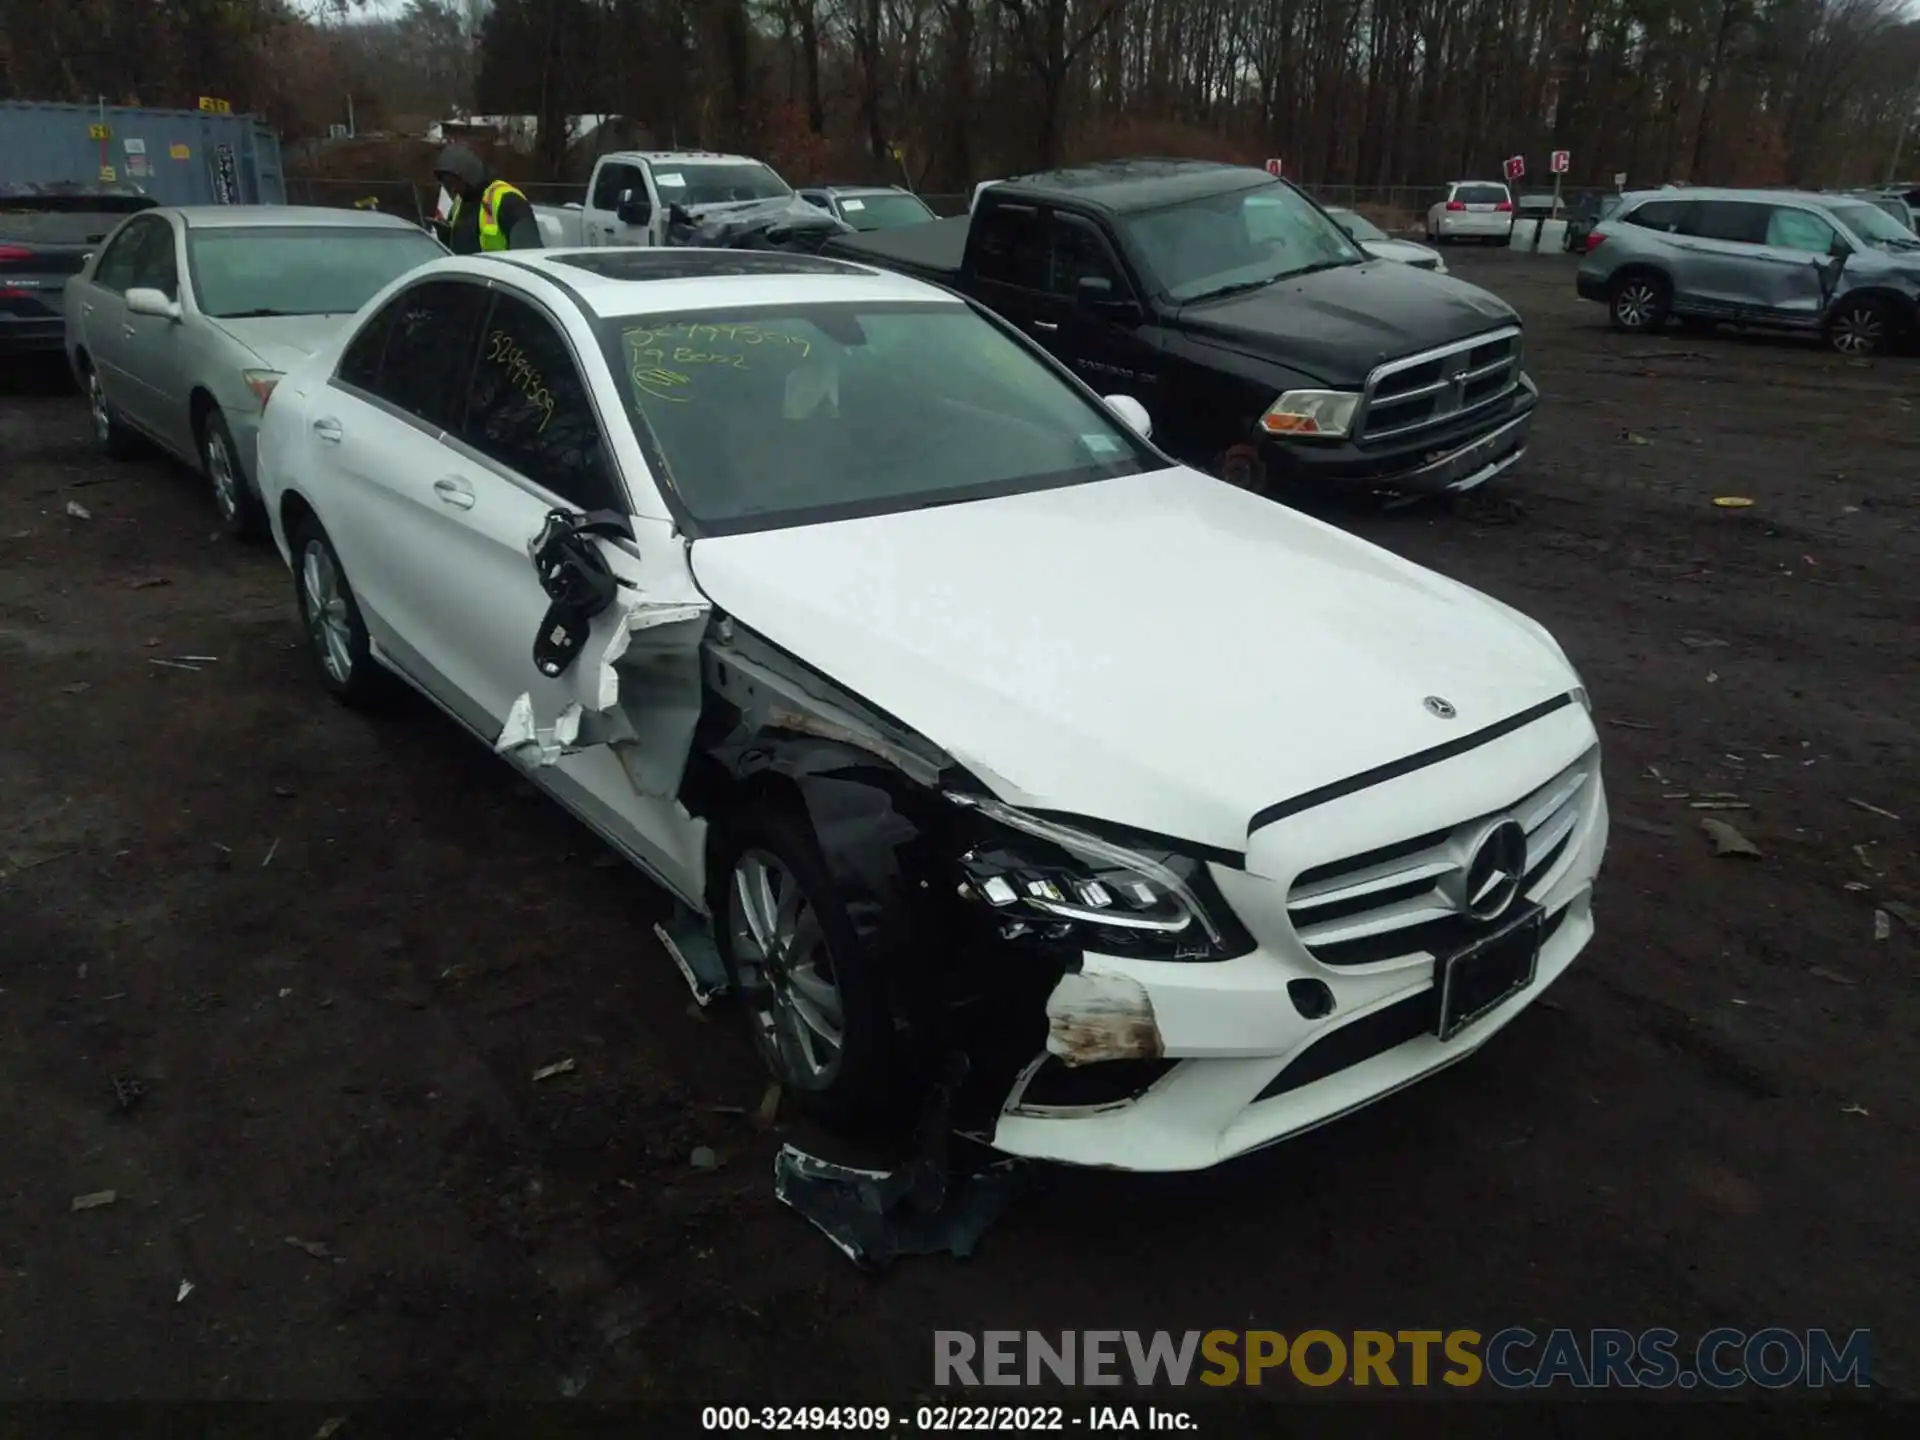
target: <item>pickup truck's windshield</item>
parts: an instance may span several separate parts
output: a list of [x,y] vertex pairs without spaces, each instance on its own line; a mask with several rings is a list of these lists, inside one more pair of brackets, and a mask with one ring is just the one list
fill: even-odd
[[601,322],[603,342],[635,430],[686,515],[706,534],[735,533],[970,501],[1138,473],[1164,464],[1109,412],[1076,390],[1021,344],[961,304],[840,304],[613,318]]
[[654,179],[663,203],[692,207],[720,203],[743,202],[784,197],[792,193],[791,189],[773,170],[761,164],[725,163],[685,163],[677,161],[657,161],[654,166]]
[[1289,185],[1276,183],[1127,216],[1120,220],[1140,260],[1173,301],[1184,302],[1260,287],[1291,275],[1363,262],[1367,257],[1343,231]]

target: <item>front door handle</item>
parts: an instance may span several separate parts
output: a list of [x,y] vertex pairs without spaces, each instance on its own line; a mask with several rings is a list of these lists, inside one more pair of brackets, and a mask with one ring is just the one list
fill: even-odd
[[475,494],[470,484],[463,479],[455,477],[444,477],[435,481],[433,489],[442,502],[463,509],[471,509],[475,503]]
[[130,324],[123,324],[122,331],[124,337],[131,339],[136,335],[135,327]]
[[83,302],[83,313],[90,316],[94,311],[95,307],[93,303],[89,302]]
[[336,419],[328,417],[315,420],[311,427],[314,434],[318,439],[337,444],[342,440],[343,431],[340,422]]
[[1036,331],[1049,332],[1055,332],[1060,328],[1056,322],[1042,321],[1035,321],[1031,324]]

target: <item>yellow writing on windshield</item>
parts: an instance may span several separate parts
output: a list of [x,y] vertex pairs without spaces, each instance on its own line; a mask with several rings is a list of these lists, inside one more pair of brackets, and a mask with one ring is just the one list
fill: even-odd
[[752,358],[778,354],[801,360],[811,355],[811,342],[804,337],[750,323],[666,322],[627,330],[623,335],[634,385],[644,393],[661,400],[682,404],[688,396],[671,392],[692,386],[692,375],[713,367],[749,371]]
[[505,369],[511,382],[542,415],[538,430],[543,431],[551,420],[555,407],[554,399],[538,369],[505,329],[495,329],[488,337],[487,359]]

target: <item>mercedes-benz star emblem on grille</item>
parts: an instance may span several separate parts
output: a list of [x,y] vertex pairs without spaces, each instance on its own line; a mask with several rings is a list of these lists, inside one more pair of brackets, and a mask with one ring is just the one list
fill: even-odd
[[1468,865],[1463,892],[1465,908],[1473,918],[1485,922],[1496,920],[1506,913],[1518,896],[1525,872],[1527,857],[1527,839],[1525,831],[1517,821],[1508,818],[1497,824],[1481,838]]
[[1455,717],[1457,713],[1456,708],[1448,701],[1442,697],[1430,695],[1424,698],[1423,703],[1424,708],[1433,716],[1443,719],[1450,719]]

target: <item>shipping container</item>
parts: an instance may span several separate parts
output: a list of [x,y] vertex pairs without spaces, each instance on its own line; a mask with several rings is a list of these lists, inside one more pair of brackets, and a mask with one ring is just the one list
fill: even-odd
[[134,185],[164,205],[285,203],[286,189],[278,136],[256,116],[207,111],[7,101],[0,103],[0,185],[56,181]]

